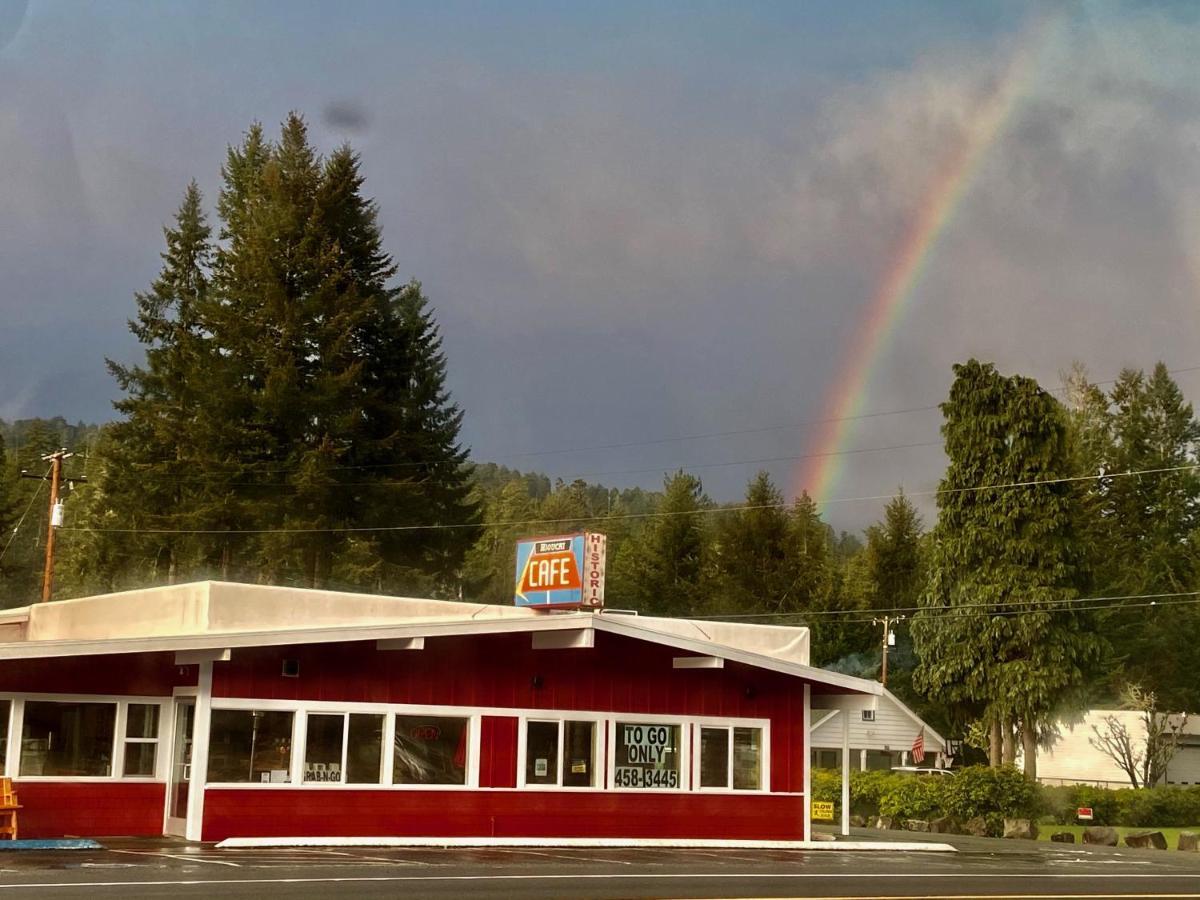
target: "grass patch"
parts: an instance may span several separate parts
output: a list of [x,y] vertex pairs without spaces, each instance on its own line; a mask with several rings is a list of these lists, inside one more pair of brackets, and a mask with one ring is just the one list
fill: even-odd
[[[1180,827],[1152,827],[1142,828],[1123,826],[1113,826],[1119,835],[1120,846],[1124,847],[1124,837],[1130,833],[1159,831],[1165,836],[1168,845],[1168,849],[1174,851],[1178,845],[1178,838],[1181,831],[1200,832],[1200,825]],[[1059,832],[1069,832],[1075,835],[1077,845],[1082,843],[1082,833],[1087,826],[1081,825],[1039,825],[1039,841],[1049,841],[1051,834]]]

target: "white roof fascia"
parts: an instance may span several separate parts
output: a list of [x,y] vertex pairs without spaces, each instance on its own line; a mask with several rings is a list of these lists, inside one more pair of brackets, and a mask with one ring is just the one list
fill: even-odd
[[774,671],[811,681],[845,689],[849,692],[876,695],[882,693],[882,686],[875,682],[734,648],[699,639],[690,638],[649,628],[637,623],[637,617],[596,616],[595,625],[597,629],[690,651],[702,655],[719,657],[753,667]]
[[419,621],[394,625],[344,626],[319,628],[273,629],[269,631],[225,632],[191,635],[85,640],[13,642],[0,644],[0,660],[221,648],[269,646],[378,640],[396,638],[586,629],[592,627],[593,617],[590,613],[557,615],[534,618],[500,619],[457,619],[441,621]]

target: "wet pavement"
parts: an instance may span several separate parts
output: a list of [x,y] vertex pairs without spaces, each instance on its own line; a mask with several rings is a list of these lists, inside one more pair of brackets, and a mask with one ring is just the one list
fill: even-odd
[[[619,849],[531,848],[329,848],[229,849],[169,840],[107,840],[101,850],[0,852],[0,895],[51,897],[304,897],[781,897],[1200,897],[1200,854],[1088,847],[952,837],[958,853],[623,848]],[[859,831],[851,839],[888,837]]]

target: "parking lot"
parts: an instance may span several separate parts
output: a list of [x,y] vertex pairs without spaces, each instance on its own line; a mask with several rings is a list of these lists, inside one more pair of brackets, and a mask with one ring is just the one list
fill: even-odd
[[0,855],[0,894],[28,894],[40,897],[287,897],[498,896],[545,897],[1019,897],[1074,896],[1200,897],[1200,857],[1183,854],[965,840],[957,853],[883,852],[839,852],[800,850],[567,849],[551,847],[472,849],[289,848],[233,850],[169,841],[112,841],[101,850],[11,852]]

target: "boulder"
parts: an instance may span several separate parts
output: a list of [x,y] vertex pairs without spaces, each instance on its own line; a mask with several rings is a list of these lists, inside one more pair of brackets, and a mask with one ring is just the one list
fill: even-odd
[[1050,839],[1052,842],[1074,844],[1075,842],[1075,835],[1071,832],[1056,832],[1051,835]]
[[1088,826],[1083,833],[1083,843],[1088,844],[1115,847],[1118,846],[1118,834],[1115,829],[1105,826]]
[[960,832],[961,826],[960,822],[953,816],[944,816],[933,819],[929,823],[929,829],[931,833],[946,834],[955,834]]
[[849,824],[853,827],[865,827],[867,823],[865,817],[858,815],[851,815],[850,817]]
[[986,820],[982,817],[974,817],[967,820],[963,825],[962,832],[967,835],[982,837],[988,837],[988,826]]
[[1178,844],[1178,850],[1185,851],[1196,851],[1199,849],[1200,837],[1196,832],[1188,831],[1183,831],[1179,833]]
[[930,830],[930,824],[927,820],[914,819],[910,819],[905,821],[905,830],[916,832],[921,832],[928,833]]
[[875,820],[874,827],[878,830],[887,830],[893,828],[894,822],[891,817],[881,816]]
[[1036,840],[1038,833],[1038,826],[1030,820],[1021,818],[1011,819],[1005,818],[1003,826],[1003,837],[1007,839],[1019,839]]
[[1167,843],[1165,837],[1162,832],[1156,831],[1145,831],[1128,834],[1125,838],[1125,843],[1128,847],[1135,848],[1152,848],[1160,850],[1167,850]]

